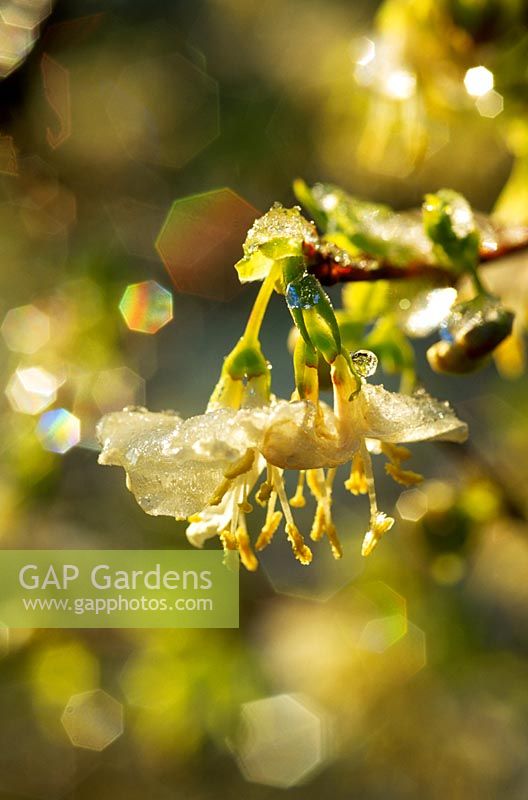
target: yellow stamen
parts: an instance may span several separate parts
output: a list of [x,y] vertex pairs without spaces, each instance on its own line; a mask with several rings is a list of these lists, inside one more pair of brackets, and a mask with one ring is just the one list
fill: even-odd
[[305,543],[303,538],[295,524],[285,491],[284,484],[281,472],[277,467],[271,467],[273,484],[283,511],[286,522],[285,528],[295,556],[303,564],[309,564],[312,559],[312,553],[309,547]]
[[268,503],[273,490],[273,485],[272,468],[268,463],[267,468],[267,473],[266,480],[262,482],[260,486],[255,495],[255,499],[260,506],[265,507]]
[[354,455],[351,465],[351,470],[349,478],[344,483],[346,489],[350,491],[353,495],[366,494],[368,490],[364,464],[360,453],[359,452]]
[[262,528],[254,548],[259,551],[265,548],[271,541],[280,524],[283,514],[279,511],[275,511],[269,520],[268,518]]
[[411,456],[411,451],[405,447],[389,443],[382,443],[381,449],[390,461],[385,464],[385,471],[390,476],[398,483],[405,486],[411,486],[416,485],[423,480],[423,476],[410,470],[405,470],[401,468],[401,462],[408,460]]
[[370,455],[364,442],[361,444],[361,455],[363,460],[370,504],[370,528],[365,535],[362,546],[362,555],[367,556],[372,552],[383,535],[391,528],[394,523],[394,519],[386,515],[378,510],[373,471]]
[[215,490],[214,493],[206,505],[214,506],[220,504],[223,498],[232,485],[232,481],[226,478],[225,477]]
[[282,513],[279,511],[275,511],[275,509],[277,498],[277,493],[272,491],[268,504],[266,519],[258,538],[255,547],[259,551],[265,548],[271,541],[279,525],[282,518]]
[[255,458],[255,450],[250,448],[249,448],[244,455],[224,472],[224,477],[228,480],[232,480],[246,473],[252,468]]
[[371,518],[374,518],[378,512],[374,478],[371,457],[363,440],[360,451],[363,465],[365,479],[370,506],[371,514]]
[[313,541],[318,541],[326,534],[330,543],[333,556],[337,559],[342,557],[342,549],[337,535],[337,531],[331,517],[332,488],[336,473],[336,469],[332,468],[328,470],[326,480],[324,476],[324,470],[316,470],[310,471],[314,474],[310,476],[312,493],[318,495],[317,507],[311,531],[310,536]]
[[258,561],[252,549],[245,524],[241,524],[237,529],[236,534],[236,540],[242,564],[250,571],[255,571],[258,567]]
[[248,448],[244,455],[228,468],[224,473],[224,478],[215,490],[212,496],[208,502],[210,506],[218,505],[232,485],[234,480],[244,474],[250,471],[253,465],[255,458],[255,449]]
[[410,450],[403,446],[385,442],[381,444],[381,450],[391,462],[398,464],[410,458],[412,454]]
[[383,512],[376,512],[371,518],[371,527],[366,533],[362,544],[362,548],[361,552],[364,557],[370,555],[384,534],[391,529],[394,523],[394,519],[386,516]]
[[[324,471],[316,469],[311,469],[306,471],[306,482],[314,498],[319,501],[323,498],[324,492]],[[321,481],[321,472],[323,477]]]
[[310,564],[312,560],[312,553],[309,547],[305,543],[303,537],[294,523],[287,523],[285,527],[288,538],[291,544],[294,555],[301,564],[306,565]]
[[219,535],[225,552],[226,551],[232,551],[237,549],[237,543],[236,536],[228,530],[223,530]]
[[336,560],[342,558],[343,554],[342,546],[341,545],[337,534],[337,530],[334,524],[332,522],[326,526],[326,534],[330,543],[332,554]]
[[260,486],[255,495],[255,500],[260,506],[265,507],[268,502],[272,492],[272,485],[268,481],[264,481]]
[[404,486],[412,486],[421,483],[424,479],[422,475],[410,470],[404,470],[398,465],[389,462],[385,464],[385,472],[389,475],[398,483]]
[[299,476],[295,494],[289,501],[291,506],[295,508],[303,508],[306,504],[306,500],[304,496],[305,470],[301,470],[299,473]]
[[310,538],[314,541],[318,541],[321,540],[326,530],[326,517],[324,504],[319,500],[316,510],[312,527],[310,534]]

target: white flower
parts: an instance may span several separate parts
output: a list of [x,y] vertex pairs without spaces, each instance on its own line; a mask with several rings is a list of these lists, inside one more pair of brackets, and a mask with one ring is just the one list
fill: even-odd
[[99,459],[100,464],[122,466],[127,474],[127,484],[143,510],[152,515],[167,515],[182,519],[203,510],[228,471],[258,443],[267,415],[262,409],[241,410],[221,409],[184,420],[172,412],[155,413],[139,408],[113,412],[104,416],[97,426],[97,435],[102,447]]
[[[128,488],[132,491],[143,510],[152,515],[169,515],[181,519],[188,518],[190,523],[186,533],[191,543],[202,547],[205,540],[215,534],[221,535],[225,549],[238,549],[243,563],[250,569],[256,569],[257,562],[250,545],[245,518],[251,509],[248,499],[265,464],[258,450],[267,427],[276,413],[281,414],[291,405],[282,401],[274,405],[236,410],[219,409],[184,421],[174,413],[155,413],[142,409],[126,409],[106,415],[98,424],[97,433],[102,449],[98,459],[101,464],[122,466],[126,470]],[[296,527],[287,500],[280,470],[269,465],[266,483],[260,489],[261,503],[269,508],[260,538],[262,547],[269,542],[283,515],[274,509],[278,498],[283,508],[286,520],[286,531],[296,555],[304,564],[311,560],[311,555]]]
[[318,410],[312,403],[298,402],[278,406],[270,417],[260,448],[267,461],[284,469],[310,469],[332,467],[351,461],[365,439],[373,439],[388,443],[407,443],[438,440],[461,442],[467,438],[467,425],[458,419],[448,404],[437,400],[421,390],[412,395],[389,392],[380,385],[365,384],[349,400],[338,402],[335,413],[322,403]]
[[395,444],[440,439],[462,442],[468,430],[446,403],[441,403],[422,391],[408,397],[362,381],[350,384],[335,377],[341,365],[337,358],[334,373],[335,410],[322,403],[280,400],[268,405],[236,410],[223,408],[184,420],[172,412],[153,413],[143,409],[127,409],[104,416],[97,430],[102,449],[98,462],[125,468],[128,486],[145,512],[188,520],[187,537],[198,548],[210,537],[219,534],[226,549],[237,549],[249,570],[257,567],[246,525],[246,516],[252,509],[249,499],[264,468],[267,476],[256,494],[256,501],[267,507],[266,519],[256,542],[257,551],[268,544],[284,516],[286,531],[297,559],[308,564],[313,556],[295,524],[282,477],[284,469],[301,470],[299,485],[291,506],[304,505],[304,479],[318,504],[310,537],[315,541],[326,535],[337,558],[342,552],[331,516],[332,486],[337,466],[351,461],[353,470],[346,484],[352,493],[369,493],[372,522],[364,540],[363,554],[370,553],[379,539],[392,526],[393,520],[378,510],[368,445],[374,440],[391,461],[385,468],[394,478],[405,485],[419,481],[420,475],[401,469],[401,464],[411,453]]
[[[318,503],[312,536],[315,540],[326,532],[335,555],[340,555],[340,547],[330,515],[331,487],[336,466],[351,461],[351,475],[344,485],[354,494],[368,494],[370,503],[370,527],[365,535],[362,550],[363,555],[369,555],[383,535],[392,527],[394,520],[378,509],[372,466],[369,450],[381,450],[390,459],[385,468],[388,474],[403,485],[413,485],[423,479],[417,473],[403,469],[401,465],[412,454],[399,444],[422,441],[445,440],[462,443],[467,437],[467,425],[458,419],[447,403],[436,400],[421,390],[410,396],[387,391],[381,386],[367,384],[364,379],[351,380],[346,360],[339,355],[333,367],[334,399],[334,412],[320,403],[318,407],[306,402],[291,403],[288,408],[278,408],[268,423],[259,449],[268,462],[282,469],[297,469],[320,474],[317,483],[323,490],[314,492],[314,480],[308,482]],[[328,468],[328,477],[324,477],[324,468]]]

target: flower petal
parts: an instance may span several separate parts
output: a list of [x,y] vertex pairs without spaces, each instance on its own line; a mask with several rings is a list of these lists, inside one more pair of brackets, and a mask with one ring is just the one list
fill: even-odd
[[281,401],[274,406],[259,449],[268,462],[283,469],[311,469],[337,466],[348,461],[359,445],[359,438],[346,419],[342,421],[337,419],[331,409],[323,403],[319,403],[319,410],[310,402],[303,401],[291,402]]
[[387,442],[400,443],[433,440],[445,440],[462,443],[468,436],[467,424],[459,420],[447,402],[438,401],[422,390],[410,395],[388,392],[383,386],[365,384],[355,401],[359,404],[359,423],[363,429],[364,436]]
[[199,517],[193,518],[186,529],[186,536],[189,542],[195,547],[202,548],[206,540],[218,535],[229,526],[232,515],[232,497],[228,492],[218,506],[209,506],[199,513]]
[[266,421],[266,412],[259,409],[236,411],[224,409],[191,418],[185,421],[171,413],[154,413],[143,410],[114,412],[103,417],[98,426],[98,436],[102,446],[99,463],[123,466],[127,473],[127,484],[143,510],[152,515],[166,515],[185,518],[204,509],[231,464],[243,456],[247,449],[256,445]]
[[[214,506],[208,506],[192,517],[186,531],[187,540],[195,547],[202,548],[206,540],[218,535],[230,527],[234,509],[234,503],[238,503],[240,498],[239,485],[235,488],[228,490],[219,503]],[[244,477],[246,497],[252,492],[259,476],[265,467],[265,460],[259,456],[254,461],[252,468]]]

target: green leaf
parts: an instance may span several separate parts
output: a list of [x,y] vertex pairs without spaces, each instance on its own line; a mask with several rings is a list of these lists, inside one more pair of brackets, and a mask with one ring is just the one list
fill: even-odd
[[316,184],[311,189],[301,181],[295,181],[294,190],[299,200],[315,220],[327,239],[336,243],[353,257],[356,253],[363,253],[386,261],[395,266],[404,266],[414,261],[425,261],[430,260],[431,245],[424,233],[420,217],[414,212],[396,212],[388,206],[358,199],[332,184]]
[[425,231],[432,242],[435,255],[440,262],[455,269],[460,272],[473,270],[479,262],[479,252],[480,236],[471,207],[465,198],[461,194],[449,189],[443,189],[435,194],[427,194],[422,208],[423,223]]

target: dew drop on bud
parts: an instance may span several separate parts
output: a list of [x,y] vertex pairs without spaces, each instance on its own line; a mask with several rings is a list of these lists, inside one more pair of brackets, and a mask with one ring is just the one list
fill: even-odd
[[361,377],[370,377],[375,373],[378,365],[378,358],[372,351],[366,350],[358,350],[351,354],[351,358],[353,363],[354,368]]

